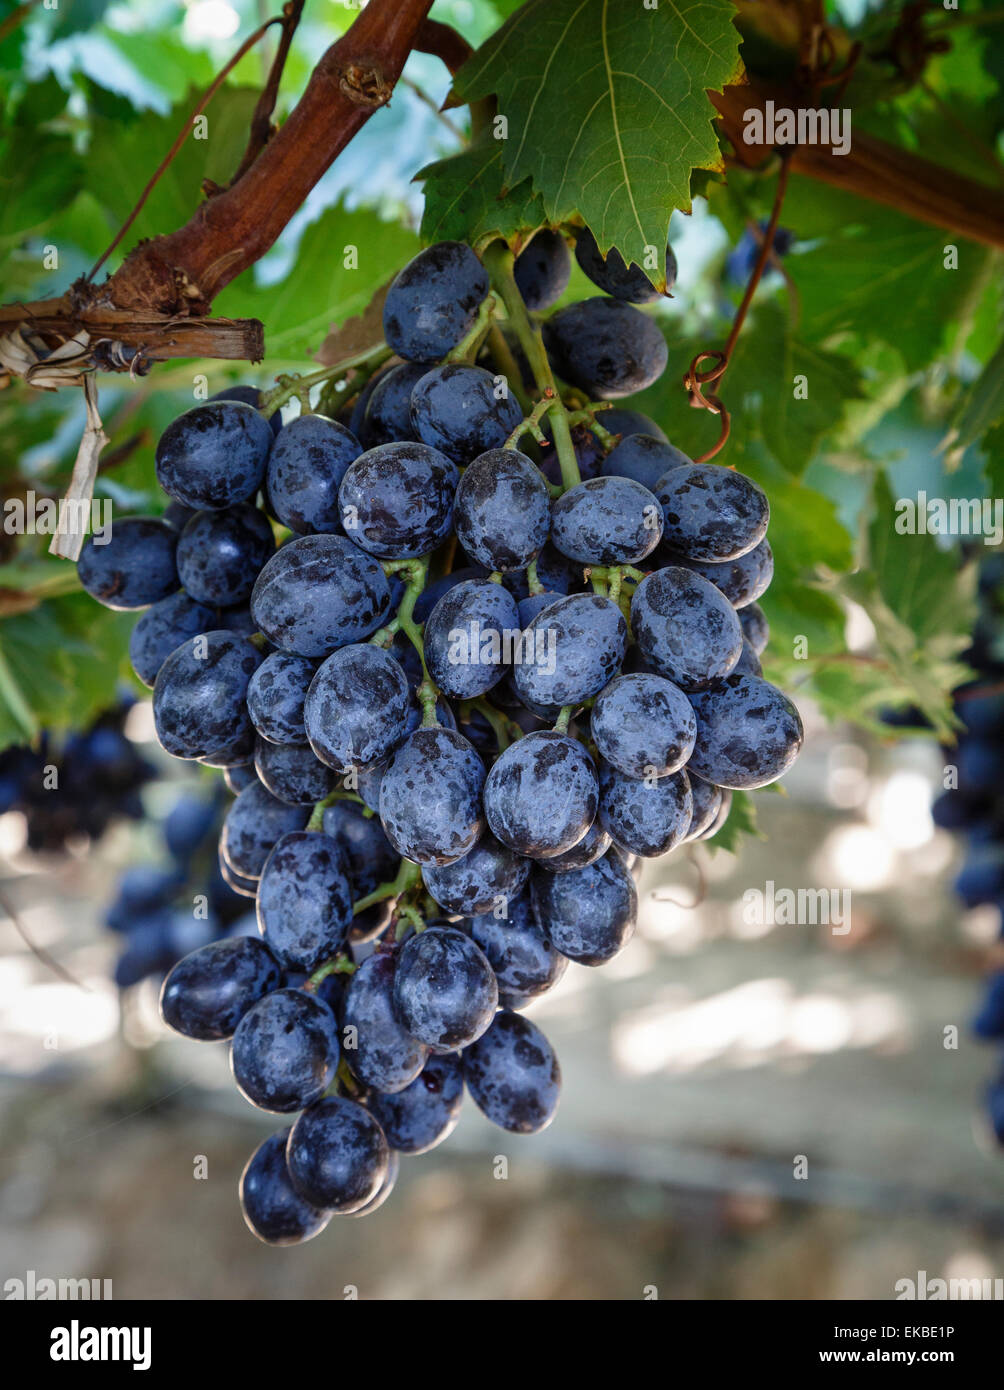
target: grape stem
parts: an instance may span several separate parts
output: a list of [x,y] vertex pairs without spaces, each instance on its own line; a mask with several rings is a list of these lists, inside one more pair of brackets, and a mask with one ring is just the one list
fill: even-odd
[[351,369],[366,366],[374,370],[392,355],[391,349],[382,343],[330,366],[305,375],[295,374],[279,374],[276,387],[265,393],[259,411],[267,420],[284,404],[295,396],[309,408],[309,393],[313,386],[340,379]]
[[329,959],[316,969],[304,983],[302,989],[307,993],[314,994],[324,979],[334,974],[342,974],[351,975],[357,968],[348,955],[342,953]]
[[494,321],[489,330],[488,339],[489,349],[494,364],[507,378],[510,388],[524,413],[528,414],[532,408],[532,403],[523,386],[519,365],[498,323]]
[[360,1093],[360,1088],[356,1080],[352,1075],[345,1057],[341,1056],[339,1061],[336,1073],[335,1088],[336,1094],[339,1089],[346,1091],[350,1097],[357,1097]]
[[538,576],[537,569],[537,561],[535,558],[527,568],[527,577],[529,592],[531,597],[546,592],[545,587],[541,582]]
[[620,435],[611,433],[595,418],[598,413],[612,408],[612,402],[605,401],[587,403],[584,407],[568,411],[568,419],[569,425],[584,424],[596,435],[602,445],[608,450],[614,447],[620,439]]
[[505,242],[498,240],[485,249],[483,259],[506,309],[509,320],[530,366],[538,389],[543,396],[552,393],[548,408],[551,416],[554,441],[558,456],[564,491],[578,485],[581,480],[565,408],[557,390],[540,331],[530,320],[513,274],[514,253]]
[[398,919],[395,931],[395,941],[401,940],[405,933],[409,923],[414,929],[416,934],[424,931],[426,924],[418,909],[409,905],[399,906],[397,913]]
[[509,744],[523,737],[523,731],[515,722],[496,709],[482,696],[468,702],[470,707],[481,713],[493,730],[500,752],[505,751]]
[[407,577],[406,589],[400,603],[395,621],[398,629],[406,634],[418,653],[421,662],[423,678],[416,693],[423,710],[422,728],[438,727],[436,705],[440,692],[429,675],[424,652],[424,644],[421,629],[412,616],[415,603],[426,586],[430,556],[425,556],[420,559],[403,562],[391,562],[391,566],[385,565],[385,569],[400,569]]
[[356,915],[373,905],[390,897],[398,897],[420,881],[420,866],[402,857],[395,880],[380,885],[369,894],[358,900],[354,905],[353,911]]
[[548,388],[529,413],[516,427],[507,438],[503,446],[505,450],[515,450],[520,439],[524,434],[529,433],[542,445],[547,445],[549,442],[540,427],[541,418],[552,408],[554,393]]
[[[326,797],[316,803],[313,808],[306,827],[306,831],[317,832],[322,831],[323,817],[323,812],[338,799],[348,797],[351,793],[345,793],[337,788]],[[356,801],[362,799],[355,796]]]
[[554,731],[563,734],[567,733],[569,723],[572,711],[572,706],[565,706],[560,711],[554,726]]
[[493,294],[489,293],[482,302],[472,326],[459,342],[453,347],[444,359],[446,363],[472,363],[482,343],[493,323],[498,302]]

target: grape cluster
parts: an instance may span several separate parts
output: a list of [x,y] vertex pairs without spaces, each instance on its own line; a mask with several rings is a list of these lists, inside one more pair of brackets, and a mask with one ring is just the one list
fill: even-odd
[[228,1041],[236,1086],[254,1106],[296,1119],[255,1151],[240,1182],[246,1224],[267,1243],[294,1243],[315,1235],[333,1215],[372,1212],[392,1190],[400,1156],[432,1149],[455,1127],[464,1087],[487,1118],[514,1134],[543,1130],[559,1103],[560,1067],[546,1036],[520,1011],[559,981],[570,961],[598,966],[622,950],[635,929],[637,861],[717,833],[735,790],[762,787],[789,769],[803,740],[796,707],[759,672],[768,627],[756,603],[772,578],[767,496],[752,480],[721,466],[693,464],[645,415],[608,404],[650,385],[666,366],[667,344],[653,319],[634,306],[657,296],[646,276],[579,233],[575,255],[603,294],[536,321],[568,281],[569,250],[563,235],[542,231],[517,259],[448,242],[423,250],[388,288],[383,322],[394,361],[325,414],[304,413],[275,432],[251,399],[212,399],[170,424],[157,446],[157,476],[172,502],[165,519],[120,522],[106,548],[87,547],[79,564],[85,588],[113,607],[146,607],[131,643],[136,674],[153,688],[154,724],[167,751],[223,770],[234,799],[220,836],[222,874],[237,892],[255,899],[260,935],[212,941],[181,960],[163,984],[162,1017],[189,1038]]
[[124,939],[114,970],[114,981],[123,990],[148,977],[165,975],[185,954],[234,931],[256,926],[246,898],[232,890],[223,878],[216,856],[225,797],[208,797],[187,792],[178,797],[160,827],[168,863],[163,867],[146,864],[130,867],[122,873],[105,918],[106,926]]
[[97,841],[117,818],[140,819],[145,815],[139,789],[155,776],[155,771],[123,731],[132,699],[126,697],[110,710],[102,712],[87,730],[70,734],[61,744],[51,733],[43,732],[35,746],[12,746],[0,753],[0,814],[13,810],[22,813],[26,819],[28,847],[34,851],[61,851],[68,841],[84,837]]
[[[953,887],[968,908],[986,905],[1004,911],[1004,719],[1004,559],[999,554],[982,563],[979,582],[979,611],[972,643],[964,658],[976,673],[975,679],[955,691],[954,710],[964,727],[955,746],[944,750],[946,765],[956,769],[957,784],[942,791],[932,806],[933,821],[942,828],[963,834],[968,842],[965,857]],[[1004,1042],[1004,971],[998,971],[988,979],[980,1009],[972,1023],[977,1038],[1000,1045]],[[1004,1147],[1004,1071],[987,1088],[987,1106],[992,1129],[997,1141]]]

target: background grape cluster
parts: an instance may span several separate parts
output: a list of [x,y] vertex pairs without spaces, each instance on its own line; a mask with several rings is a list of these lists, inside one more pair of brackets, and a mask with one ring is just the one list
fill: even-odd
[[[156,733],[166,751],[222,770],[233,797],[219,840],[219,871],[233,891],[254,900],[259,930],[204,943],[173,968],[161,993],[162,1017],[181,1034],[206,1041],[230,1040],[235,1083],[254,1106],[296,1119],[255,1151],[240,1181],[246,1223],[266,1242],[295,1243],[319,1232],[334,1213],[363,1215],[386,1200],[401,1156],[431,1149],[456,1125],[464,1087],[487,1117],[513,1134],[538,1132],[554,1117],[561,1071],[546,1037],[520,1010],[558,982],[570,961],[599,966],[621,951],[635,929],[637,862],[714,834],[728,815],[732,791],[766,786],[791,767],[803,739],[797,709],[759,670],[768,627],[756,602],[772,579],[768,498],[752,480],[717,464],[692,464],[648,418],[609,404],[649,386],[666,368],[666,340],[637,304],[658,297],[646,273],[612,253],[605,261],[585,229],[574,245],[579,264],[603,294],[535,320],[559,298],[569,277],[569,245],[555,232],[538,233],[510,270],[485,253],[509,316],[491,337],[489,269],[467,245],[431,245],[401,271],[385,298],[384,335],[395,358],[330,417],[306,412],[284,424],[243,387],[190,409],[167,428],[157,446],[157,478],[171,501],[163,517],[117,520],[108,545],[86,544],[78,567],[84,588],[111,608],[142,609],[129,650],[138,677],[152,689]],[[542,387],[540,362],[548,359],[563,388]]]

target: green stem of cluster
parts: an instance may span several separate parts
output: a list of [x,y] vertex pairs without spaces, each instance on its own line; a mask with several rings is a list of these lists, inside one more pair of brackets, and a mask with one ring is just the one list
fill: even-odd
[[337,384],[337,378],[333,378],[323,389],[318,401],[318,413],[330,418],[334,417],[343,406],[364,388],[386,359],[384,355],[356,369],[352,379],[339,388]]
[[[307,831],[318,832],[322,829],[324,810],[334,804],[336,800],[348,798],[352,794],[344,792],[340,789],[336,789],[326,797],[316,803],[313,808],[306,827]],[[360,800],[356,796],[354,800]]]
[[413,927],[416,933],[424,931],[426,924],[424,918],[416,907],[409,905],[404,905],[399,907],[397,912],[398,920],[395,932],[395,939],[399,940],[404,936],[409,924]]
[[532,597],[545,591],[545,587],[541,582],[538,576],[537,569],[537,560],[535,559],[529,565],[527,571],[527,577],[529,592]]
[[306,993],[315,993],[320,984],[329,976],[335,974],[342,974],[351,975],[358,968],[346,954],[341,954],[327,960],[312,973],[302,987]]
[[553,394],[548,389],[525,417],[510,434],[502,447],[508,450],[516,449],[519,441],[524,434],[530,433],[541,445],[547,445],[548,441],[540,427],[540,423],[544,415],[548,413],[552,407],[554,400]]
[[277,386],[265,394],[259,411],[267,420],[284,404],[295,396],[309,409],[309,392],[316,385],[339,380],[352,368],[368,367],[371,373],[392,355],[391,349],[381,344],[330,366],[305,375],[295,374],[282,374],[277,376]]
[[572,710],[572,706],[565,706],[560,711],[554,726],[554,731],[563,734],[567,732]]
[[596,418],[598,413],[612,408],[612,402],[606,401],[600,402],[591,402],[580,408],[568,412],[568,419],[569,425],[584,424],[594,433],[607,450],[613,448],[621,436],[612,433],[602,426]]
[[420,879],[420,870],[418,865],[406,859],[402,859],[395,879],[380,885],[369,894],[357,901],[354,905],[353,911],[356,915],[373,905],[390,897],[398,897],[416,885]]
[[361,1088],[349,1069],[346,1059],[342,1055],[337,1066],[335,1088],[347,1092],[350,1097],[355,1097],[359,1096]]
[[444,360],[449,363],[469,363],[473,361],[494,320],[497,301],[493,294],[488,294],[480,306],[476,317],[471,327],[461,340],[450,351]]
[[493,321],[488,334],[488,345],[495,366],[508,380],[510,389],[525,415],[531,411],[533,403],[523,387],[520,367],[498,323]]
[[398,629],[406,634],[418,653],[422,666],[423,678],[418,688],[417,695],[423,711],[422,728],[429,728],[438,726],[436,707],[439,691],[429,674],[426,662],[421,627],[414,621],[413,612],[418,598],[426,586],[429,566],[429,555],[421,558],[405,562],[395,562],[384,566],[385,570],[400,569],[407,577],[406,589],[399,606],[395,622]]
[[558,456],[563,486],[566,491],[581,482],[578,466],[565,409],[557,390],[540,331],[531,321],[513,275],[514,256],[510,247],[500,240],[485,249],[483,260],[506,309],[509,320],[530,366],[538,389],[543,396],[552,393],[553,397],[549,404],[554,442]]

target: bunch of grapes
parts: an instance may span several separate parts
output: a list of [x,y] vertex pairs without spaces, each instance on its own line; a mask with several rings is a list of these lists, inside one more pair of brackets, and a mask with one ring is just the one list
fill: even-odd
[[636,926],[635,863],[714,834],[728,814],[732,790],[764,787],[789,769],[803,741],[798,711],[759,671],[767,625],[756,603],[772,578],[767,496],[752,480],[723,466],[693,464],[644,416],[608,405],[650,385],[666,367],[667,345],[655,322],[634,304],[658,297],[645,274],[580,233],[575,255],[604,294],[537,319],[563,293],[571,261],[564,236],[543,230],[517,259],[498,242],[481,257],[459,242],[430,246],[400,272],[384,301],[385,341],[397,360],[327,416],[306,411],[276,431],[251,400],[213,399],[170,424],[157,446],[157,477],[172,501],[166,520],[122,520],[105,548],[87,544],[80,577],[93,596],[116,607],[146,607],[130,646],[137,675],[151,686],[157,735],[169,753],[224,769],[233,800],[220,839],[222,873],[237,891],[255,899],[260,935],[211,942],[184,958],[164,981],[162,1017],[188,1038],[230,1041],[233,1078],[253,1106],[296,1119],[257,1149],[241,1177],[241,1204],[250,1229],[268,1243],[296,1243],[317,1234],[333,1215],[372,1212],[392,1190],[400,1155],[429,1151],[454,1129],[465,1086],[481,1112],[510,1133],[533,1134],[551,1122],[560,1096],[560,1066],[544,1033],[520,1011],[558,982],[570,961],[597,967],[621,952]]
[[150,976],[163,975],[190,951],[247,926],[248,902],[224,881],[217,857],[224,798],[183,793],[176,801],[160,826],[168,861],[164,868],[146,864],[128,868],[119,878],[115,896],[106,913],[106,925],[125,939],[114,970],[115,983],[123,990]]
[[[971,646],[964,658],[976,673],[975,679],[955,691],[955,712],[965,727],[954,748],[944,750],[947,763],[957,770],[957,784],[943,791],[935,801],[931,811],[937,826],[964,834],[968,842],[965,858],[953,887],[968,908],[986,905],[1004,909],[1004,714],[1004,556],[994,555],[981,565],[979,584],[979,612]],[[972,1025],[977,1038],[999,1044],[1004,1042],[1004,971],[998,971],[988,980],[982,1005]],[[987,1106],[992,1129],[997,1141],[1004,1147],[1004,1071],[988,1086]]]
[[127,697],[114,708],[103,712],[87,730],[71,734],[60,745],[53,735],[44,731],[35,746],[12,746],[0,753],[0,813],[17,810],[26,818],[28,847],[34,851],[61,851],[69,841],[86,837],[97,841],[117,818],[143,819],[144,811],[139,789],[156,775],[153,766],[143,758],[123,730],[132,699]]

